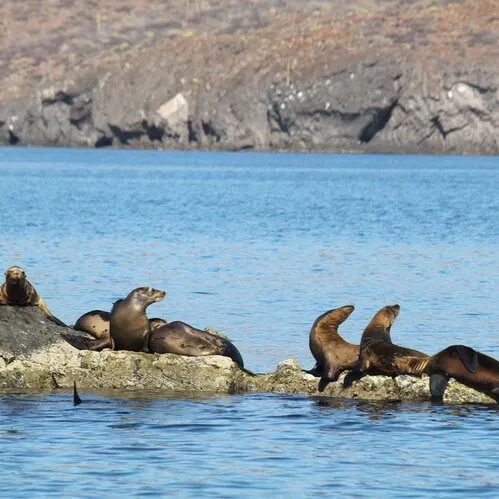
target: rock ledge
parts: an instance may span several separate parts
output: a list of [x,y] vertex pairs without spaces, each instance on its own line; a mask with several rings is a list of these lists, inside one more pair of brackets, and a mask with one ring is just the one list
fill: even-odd
[[[429,401],[428,379],[403,376],[394,379],[383,376],[367,376],[347,389],[342,387],[343,374],[338,382],[330,383],[322,394],[317,391],[318,379],[302,371],[296,361],[292,359],[281,362],[275,371],[253,377],[241,371],[231,359],[220,356],[198,357],[184,357],[172,354],[152,354],[118,351],[95,352],[76,348],[67,342],[81,347],[86,339],[84,335],[58,326],[50,322],[39,309],[34,307],[20,308],[2,306],[0,310],[0,392],[41,392],[59,388],[70,388],[75,380],[81,389],[158,390],[216,393],[258,392],[281,393],[297,393],[318,396],[394,401]],[[491,398],[452,380],[446,392],[445,401],[452,403],[496,403]]]

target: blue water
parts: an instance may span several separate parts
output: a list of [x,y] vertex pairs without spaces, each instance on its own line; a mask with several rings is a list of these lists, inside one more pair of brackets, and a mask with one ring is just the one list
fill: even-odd
[[[364,326],[379,307],[399,302],[402,310],[391,332],[395,342],[431,353],[453,343],[464,343],[498,358],[499,244],[499,158],[464,157],[313,155],[287,154],[148,152],[0,148],[0,263],[3,269],[13,264],[21,265],[54,314],[69,324],[93,308],[106,308],[137,286],[148,285],[167,290],[167,299],[150,307],[148,315],[183,320],[197,327],[212,326],[227,334],[242,352],[248,368],[258,371],[273,370],[278,362],[292,356],[306,368],[314,364],[308,349],[308,330],[316,317],[330,308],[353,303],[357,308],[341,330],[346,339],[357,343]],[[0,395],[0,454],[3,464],[1,497],[106,497],[129,496],[232,497],[344,495],[350,497],[499,496],[499,480],[495,458],[499,442],[498,412],[495,406],[376,403],[261,394],[220,397],[189,396],[176,393],[81,393],[86,402],[73,409],[70,394]]]

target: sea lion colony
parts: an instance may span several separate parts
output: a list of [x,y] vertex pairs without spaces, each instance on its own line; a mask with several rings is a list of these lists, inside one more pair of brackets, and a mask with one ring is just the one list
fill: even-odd
[[[400,375],[429,376],[432,400],[442,400],[449,378],[453,377],[461,383],[488,395],[499,402],[499,361],[464,345],[452,345],[431,356],[421,352],[394,344],[391,339],[391,328],[400,310],[400,305],[389,305],[382,308],[375,314],[363,332],[359,346],[349,343],[340,336],[338,328],[354,311],[352,304],[324,312],[314,321],[309,334],[309,346],[316,363],[312,370],[306,371],[320,378],[317,389],[322,392],[327,384],[337,380],[341,372],[349,370],[343,385],[348,386],[365,375],[386,375],[394,377]],[[212,331],[201,330],[181,321],[169,322],[161,318],[148,319],[146,313],[147,306],[164,299],[166,292],[148,287],[139,287],[130,292],[124,299],[117,300],[110,311],[102,310],[92,310],[79,317],[73,328],[89,335],[85,348],[98,351],[105,349],[139,351],[154,353],[170,353],[188,356],[222,355],[229,357],[245,372],[253,374],[245,368],[242,355],[229,339]],[[26,274],[22,268],[14,265],[5,271],[5,281],[0,287],[0,305],[23,306],[38,306],[50,320],[61,326],[68,327],[51,313],[33,286],[26,278]]]

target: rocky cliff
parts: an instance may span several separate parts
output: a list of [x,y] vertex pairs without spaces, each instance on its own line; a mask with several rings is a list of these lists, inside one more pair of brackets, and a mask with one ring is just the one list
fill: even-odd
[[192,0],[160,2],[101,0],[96,8],[62,0],[34,5],[5,0],[0,7],[6,35],[0,42],[3,58],[0,68],[0,144],[112,147],[333,151],[461,153],[498,154],[496,123],[499,118],[498,69],[499,5],[493,0],[413,0],[309,1],[272,1]]
[[[84,334],[55,325],[36,307],[21,308],[2,306],[0,310],[0,392],[48,391],[60,388],[71,388],[75,380],[81,389],[158,390],[219,393],[231,393],[252,391],[275,393],[298,393],[319,396],[381,400],[429,400],[430,396],[427,378],[420,379],[402,375],[394,379],[382,376],[367,376],[345,390],[342,385],[343,375],[339,381],[328,385],[323,393],[317,393],[318,379],[302,371],[294,360],[287,360],[280,363],[275,372],[252,376],[242,372],[230,358],[220,356],[198,357],[187,357],[171,354],[153,354],[116,351],[93,352],[78,349],[84,347],[86,339]],[[451,380],[444,401],[456,403],[496,403],[484,395]]]

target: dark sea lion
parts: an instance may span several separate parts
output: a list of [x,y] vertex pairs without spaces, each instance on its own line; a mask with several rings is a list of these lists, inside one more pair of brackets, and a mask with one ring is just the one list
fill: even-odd
[[430,376],[430,389],[433,400],[442,400],[449,378],[452,377],[461,383],[488,395],[499,403],[499,361],[477,351],[470,347],[462,345],[453,345],[428,358],[423,359],[412,356],[401,357],[395,360],[397,369],[404,373],[419,376],[426,374]]
[[0,287],[0,305],[21,306],[38,306],[50,320],[59,325],[65,327],[69,327],[50,312],[45,303],[32,284],[27,280],[25,271],[20,266],[10,266],[5,272],[5,281]]
[[344,381],[344,386],[349,386],[353,380],[358,379],[366,374],[395,376],[404,373],[400,371],[395,361],[398,357],[409,356],[420,358],[428,358],[427,354],[411,349],[399,346],[392,343],[390,333],[391,327],[393,323],[398,315],[400,309],[400,305],[393,305],[384,307],[377,312],[364,330],[361,340],[359,358],[357,365],[347,376]]
[[147,347],[147,337],[151,330],[151,326],[146,314],[146,308],[150,305],[163,299],[167,295],[165,291],[157,290],[150,287],[140,287],[135,289],[124,299],[118,300],[114,305],[111,312],[110,327],[110,333],[114,346],[114,350],[121,350],[140,351]]
[[151,331],[148,338],[148,351],[155,353],[172,353],[187,356],[197,356],[220,355],[230,357],[240,368],[244,370],[244,361],[239,351],[230,341],[223,337],[212,333],[195,328],[181,321],[174,321],[160,327]]
[[336,381],[340,373],[346,370],[351,370],[356,366],[359,356],[360,347],[349,343],[342,338],[338,332],[338,328],[351,314],[354,310],[354,306],[349,305],[327,311],[316,319],[310,331],[309,340],[309,347],[316,361],[316,365],[313,370],[321,376],[318,389],[321,393],[330,381]]

